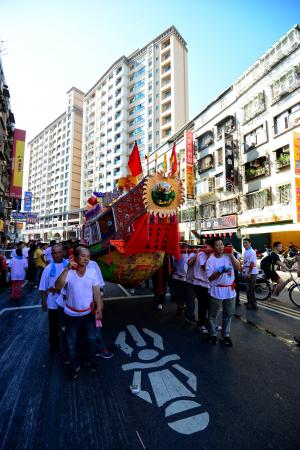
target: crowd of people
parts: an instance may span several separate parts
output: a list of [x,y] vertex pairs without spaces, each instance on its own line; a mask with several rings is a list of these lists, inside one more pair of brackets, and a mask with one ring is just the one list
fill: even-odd
[[[11,298],[17,300],[21,298],[23,285],[26,278],[31,288],[40,290],[42,309],[48,312],[49,344],[51,352],[58,352],[65,364],[69,365],[71,379],[77,379],[82,362],[93,371],[97,370],[97,357],[110,358],[114,355],[106,348],[101,331],[103,311],[103,293],[104,281],[98,264],[90,259],[89,249],[77,242],[57,243],[53,241],[48,244],[33,241],[27,244],[19,242],[13,250],[9,268],[11,275]],[[258,310],[255,294],[255,285],[258,272],[257,257],[249,239],[243,240],[244,252],[243,257],[230,245],[225,245],[220,237],[214,237],[206,245],[196,247],[181,243],[181,258],[176,259],[166,255],[162,266],[152,278],[155,301],[158,309],[162,310],[168,284],[170,286],[172,298],[177,304],[177,315],[183,317],[187,323],[197,325],[201,334],[208,334],[208,342],[212,345],[218,344],[218,335],[221,331],[221,342],[227,346],[232,346],[232,340],[230,336],[232,318],[235,312],[236,305],[240,304],[238,285],[241,276],[246,284],[247,300],[246,304],[247,309]],[[276,300],[286,283],[277,275],[276,266],[288,270],[278,257],[283,248],[280,242],[274,242],[273,251],[262,260],[261,265],[267,277],[277,282],[272,298]],[[4,262],[3,249],[0,249],[1,282],[7,279],[2,274],[8,269]],[[198,302],[198,314],[196,319],[195,308],[195,298]],[[222,314],[222,327],[217,321]]]

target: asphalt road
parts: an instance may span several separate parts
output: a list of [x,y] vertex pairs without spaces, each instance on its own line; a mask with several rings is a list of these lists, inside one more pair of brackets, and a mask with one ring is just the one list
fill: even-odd
[[[299,448],[300,436],[298,421],[300,406],[299,386],[300,348],[293,343],[293,334],[300,334],[300,316],[292,309],[280,310],[261,305],[257,312],[247,311],[243,305],[237,308],[232,327],[233,348],[209,346],[206,336],[200,335],[196,328],[175,317],[175,304],[167,302],[162,312],[154,309],[149,290],[141,289],[135,291],[140,297],[133,296],[117,286],[108,286],[106,290],[105,317],[103,324],[103,332],[107,345],[115,352],[111,360],[100,360],[98,374],[82,370],[78,379],[72,382],[67,379],[66,369],[57,356],[49,355],[47,339],[47,314],[40,311],[38,292],[28,292],[20,305],[11,305],[7,292],[0,294],[0,449],[74,449],[133,450],[137,449],[174,450],[180,449],[265,450],[291,450]],[[129,387],[133,384],[140,384],[140,393],[132,394]],[[23,309],[12,309],[20,306],[30,306]]]

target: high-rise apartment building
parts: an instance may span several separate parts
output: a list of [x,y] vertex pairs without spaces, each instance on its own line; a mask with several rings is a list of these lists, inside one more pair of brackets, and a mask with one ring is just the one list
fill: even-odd
[[[250,237],[254,248],[261,249],[275,241],[281,241],[287,246],[291,241],[300,246],[300,95],[300,25],[295,25],[269,49],[231,86],[208,105],[178,133],[169,138],[169,142],[158,149],[158,168],[162,165],[164,152],[171,156],[172,141],[176,142],[177,151],[181,154],[181,177],[184,181],[186,174],[186,162],[185,158],[187,146],[186,130],[193,133],[195,162],[195,191],[193,201],[187,198],[186,207],[180,212],[182,239],[190,239],[193,235],[192,230],[196,230],[204,239],[216,235],[232,240],[236,248],[240,247],[242,237]],[[154,158],[151,154],[152,166]]]
[[118,179],[127,175],[127,169],[128,157],[136,140],[139,147],[141,157],[151,153],[187,122],[188,118],[188,86],[187,53],[186,43],[174,25],[141,49],[137,50],[128,57],[124,56],[117,60],[85,95],[84,102],[82,176],[82,185],[81,202],[83,206],[93,190],[102,191],[112,191]]
[[[75,209],[79,209],[80,197],[81,167],[82,137],[83,92],[73,86],[67,93],[67,110],[50,124],[32,140],[28,144],[30,156],[28,184],[28,191],[32,192],[32,211],[38,214],[38,219],[36,224],[26,226],[27,233],[30,238],[40,238],[46,240],[53,237],[60,238],[66,238],[70,237],[68,233],[74,231],[74,227],[79,224],[79,211],[76,215]],[[72,217],[68,214],[72,210]],[[74,237],[74,232],[70,235]]]

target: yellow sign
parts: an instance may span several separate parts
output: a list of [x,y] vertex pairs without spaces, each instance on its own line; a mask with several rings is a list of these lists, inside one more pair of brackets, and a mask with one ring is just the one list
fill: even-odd
[[13,183],[15,187],[22,187],[23,179],[24,154],[25,146],[25,142],[23,141],[18,141],[20,140],[16,141],[16,153],[14,163],[14,168]]
[[295,177],[297,178],[295,179],[296,191],[296,217],[297,223],[300,223],[300,178]]
[[293,140],[294,154],[295,172],[295,176],[300,175],[300,133],[293,132]]
[[0,232],[4,232],[4,221],[0,219]]

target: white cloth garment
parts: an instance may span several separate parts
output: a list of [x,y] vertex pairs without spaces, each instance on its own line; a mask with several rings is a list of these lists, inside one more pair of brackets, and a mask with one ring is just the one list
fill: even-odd
[[[67,299],[65,304],[64,311],[67,315],[74,316],[83,316],[88,314],[91,312],[89,309],[93,301],[93,286],[99,286],[99,284],[96,273],[94,269],[86,268],[86,271],[83,277],[80,277],[75,270],[69,270],[66,279],[66,285],[64,291],[66,294]],[[77,310],[81,310],[81,312],[74,311],[67,306]]]
[[51,246],[47,247],[44,251],[44,253],[47,263],[49,263],[53,262],[52,249],[52,247]]
[[193,284],[196,285],[200,285],[207,288],[209,287],[209,282],[206,271],[202,269],[202,266],[206,266],[205,265],[207,261],[208,257],[204,252],[199,252],[201,253],[198,253],[196,261],[194,267],[194,277]]
[[102,274],[99,266],[96,262],[91,260],[86,267],[90,269],[94,269],[95,271],[98,282],[98,286],[99,285],[101,289],[102,288],[105,286],[105,282],[104,282]]
[[20,259],[16,257],[15,257],[13,258],[12,258],[10,263],[11,273],[11,280],[21,280],[25,280],[26,272],[28,265],[27,259],[23,257]]
[[[56,272],[54,277],[50,275],[51,269],[51,264],[46,266],[42,274],[39,287],[39,291],[48,291],[49,288],[54,287],[56,281],[64,269],[63,263],[55,263]],[[48,292],[47,299],[47,305],[48,309],[57,309],[58,306],[64,307],[64,301],[62,293],[56,293]]]
[[258,274],[257,262],[257,258],[256,253],[251,247],[247,249],[246,249],[244,253],[243,268],[243,273],[245,276],[249,274],[249,269],[250,263],[254,263],[254,266],[251,271],[250,274],[254,275]]
[[234,282],[234,269],[233,265],[229,256],[224,254],[218,258],[213,255],[209,257],[206,263],[206,271],[208,278],[215,272],[217,272],[220,267],[225,266],[230,266],[231,269],[229,273],[222,273],[217,279],[210,281],[209,292],[212,297],[223,300],[224,299],[234,298],[236,295],[236,291],[231,287]]
[[172,276],[173,279],[177,279],[182,281],[186,281],[187,264],[189,254],[184,253],[180,255],[180,259],[177,259],[173,257],[173,262],[174,272]]

